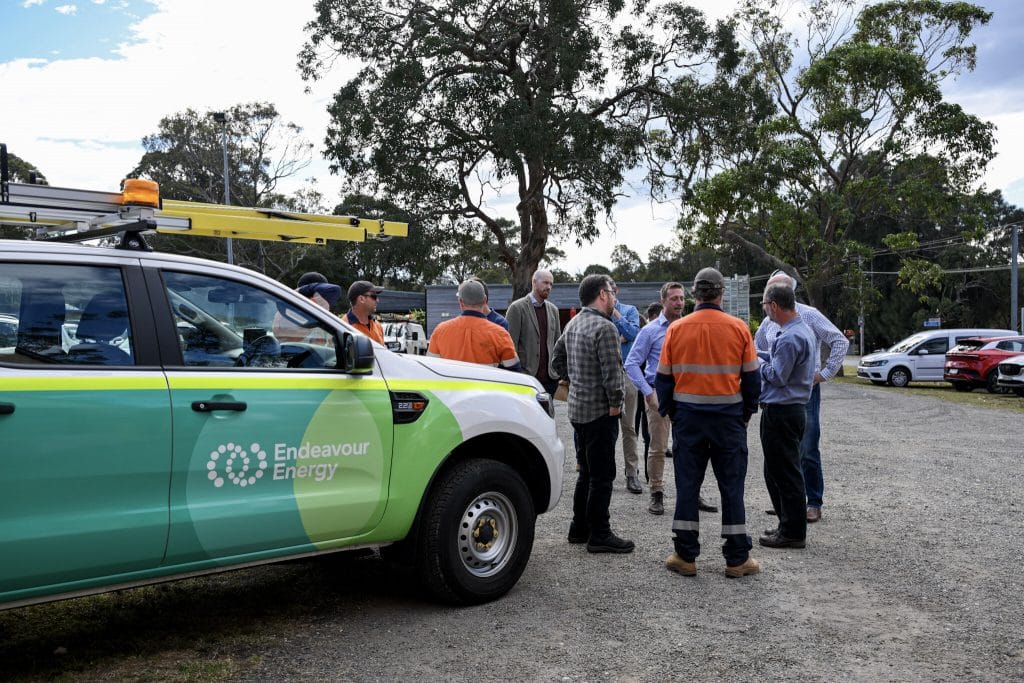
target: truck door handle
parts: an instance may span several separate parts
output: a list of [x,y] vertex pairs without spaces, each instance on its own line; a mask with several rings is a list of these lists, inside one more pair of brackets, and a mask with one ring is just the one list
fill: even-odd
[[0,415],[7,415],[15,413],[15,405],[12,403],[0,402]]
[[238,401],[196,401],[191,403],[192,411],[200,412],[229,411],[244,412],[247,408],[247,403]]

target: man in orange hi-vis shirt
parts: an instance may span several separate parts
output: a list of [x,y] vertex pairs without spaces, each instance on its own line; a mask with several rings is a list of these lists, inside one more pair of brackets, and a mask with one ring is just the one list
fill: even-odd
[[430,340],[427,355],[499,367],[520,372],[522,367],[510,335],[505,329],[489,321],[484,312],[487,297],[483,286],[478,280],[467,280],[460,285],[457,293],[462,313],[459,317],[441,323],[434,330]]
[[695,561],[700,552],[698,507],[699,493],[708,462],[712,464],[721,494],[723,551],[727,576],[738,577],[756,573],[760,564],[748,555],[752,544],[745,525],[744,486],[747,467],[747,424],[752,414],[757,412],[761,388],[759,362],[747,323],[722,311],[725,280],[715,268],[703,268],[695,277],[693,292],[697,305],[693,313],[672,323],[666,333],[655,379],[660,414],[671,416],[674,448],[673,461],[677,496],[673,525],[675,551],[666,560],[666,568],[686,576],[694,576],[698,570]]

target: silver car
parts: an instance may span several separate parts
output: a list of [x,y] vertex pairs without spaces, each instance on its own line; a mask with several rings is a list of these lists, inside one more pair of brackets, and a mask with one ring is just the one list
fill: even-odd
[[998,365],[999,373],[997,379],[997,386],[1014,391],[1019,396],[1024,397],[1024,355],[1018,355],[1005,360]]

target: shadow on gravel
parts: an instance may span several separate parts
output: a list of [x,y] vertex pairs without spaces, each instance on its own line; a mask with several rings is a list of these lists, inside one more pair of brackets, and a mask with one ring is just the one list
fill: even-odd
[[240,673],[259,661],[262,652],[289,635],[292,622],[329,618],[334,622],[344,622],[346,613],[357,614],[369,605],[386,606],[390,603],[424,604],[408,571],[385,562],[376,554],[358,556],[348,553],[276,564],[188,580],[0,612],[0,680],[92,680],[89,671],[105,671],[99,678],[115,680],[216,680]]

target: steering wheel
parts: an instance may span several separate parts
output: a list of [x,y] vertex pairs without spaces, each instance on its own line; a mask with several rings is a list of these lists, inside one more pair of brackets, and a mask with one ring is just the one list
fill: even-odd
[[246,346],[242,354],[240,354],[235,363],[236,366],[255,367],[275,367],[281,364],[281,348],[278,340],[269,334],[256,339]]

